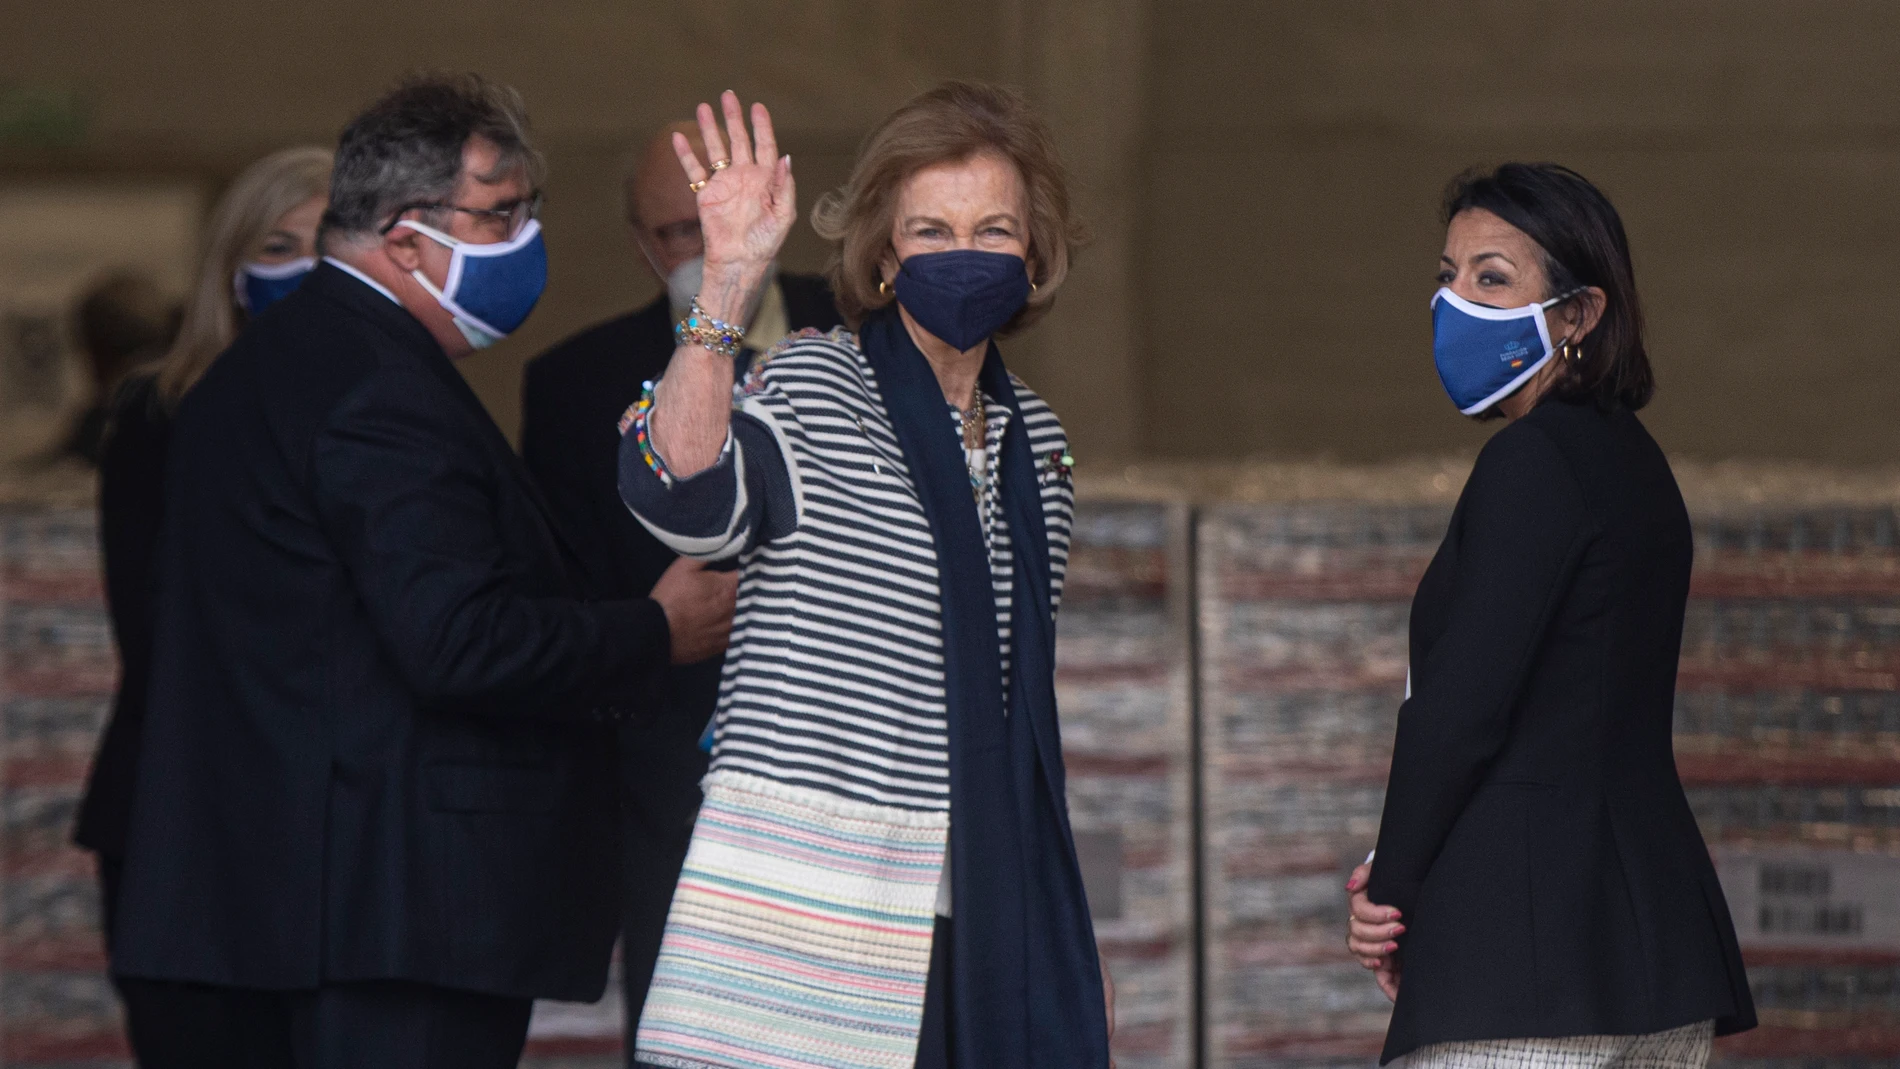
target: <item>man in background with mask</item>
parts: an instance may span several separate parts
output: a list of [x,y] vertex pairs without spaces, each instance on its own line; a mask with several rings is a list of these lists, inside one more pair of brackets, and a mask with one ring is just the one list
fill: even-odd
[[[625,208],[635,243],[665,291],[640,310],[587,329],[529,363],[523,391],[522,456],[601,583],[594,594],[610,598],[641,597],[677,558],[634,519],[620,499],[618,488],[619,417],[640,395],[644,381],[660,378],[677,345],[673,331],[698,291],[704,257],[695,198],[670,142],[675,131],[685,134],[703,161],[707,155],[696,123],[681,122],[663,128],[633,156],[624,181]],[[716,702],[722,658],[670,669],[665,692],[655,698],[670,707],[668,715],[628,721],[620,728],[627,871],[623,957],[628,1028],[636,1028],[675,884],[683,863],[708,759],[697,743]],[[748,339],[758,339],[758,349],[740,354],[741,366],[789,332],[805,328],[829,329],[842,323],[824,281],[816,277],[776,274],[749,318]]]
[[732,577],[682,565],[635,598],[590,601],[582,568],[513,452],[451,362],[515,330],[535,306],[547,276],[536,209],[542,166],[515,92],[472,75],[409,80],[352,121],[340,139],[320,244],[324,262],[217,360],[179,405],[172,433],[154,627],[152,684],[111,960],[116,974],[213,992],[226,1008],[224,1026],[179,1036],[167,1065],[326,1069],[514,1069],[535,997],[590,1001],[602,995],[620,911],[618,810],[612,742],[615,719],[672,716],[642,699],[671,662],[703,661],[723,649],[732,609]]

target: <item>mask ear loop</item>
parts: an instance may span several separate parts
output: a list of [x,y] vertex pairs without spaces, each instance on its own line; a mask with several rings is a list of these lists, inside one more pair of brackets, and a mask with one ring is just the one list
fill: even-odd
[[[1574,344],[1568,336],[1557,346],[1556,357],[1565,367],[1574,373],[1580,366],[1583,354],[1580,345]],[[1589,287],[1580,285],[1540,304],[1540,310],[1548,310],[1586,291]]]

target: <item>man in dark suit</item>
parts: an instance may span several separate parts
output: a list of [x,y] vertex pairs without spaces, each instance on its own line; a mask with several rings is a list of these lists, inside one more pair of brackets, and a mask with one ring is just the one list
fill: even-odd
[[[685,134],[704,160],[697,124],[680,122],[662,129],[633,160],[624,184],[626,211],[636,245],[666,290],[643,308],[574,335],[528,365],[524,390],[522,456],[600,583],[593,593],[606,599],[643,596],[677,559],[624,508],[617,489],[618,418],[640,395],[644,382],[660,378],[675,348],[672,330],[696,294],[702,253],[696,202],[669,141],[675,131]],[[697,743],[716,701],[722,657],[674,668],[666,673],[666,714],[623,723],[620,740],[627,862],[623,957],[628,1028],[636,1027],[700,798],[698,783],[708,763]],[[824,281],[814,277],[781,274],[767,288],[749,323],[748,340],[763,350],[790,331],[805,328],[830,329],[841,322]]]
[[527,473],[450,361],[520,324],[546,279],[534,207],[541,166],[514,91],[470,76],[410,80],[347,126],[338,148],[320,265],[298,291],[260,316],[181,402],[173,431],[159,563],[153,678],[112,958],[117,974],[221,993],[227,1027],[180,1039],[176,1066],[514,1069],[534,998],[598,999],[619,920],[618,824],[611,741],[615,716],[670,717],[642,699],[670,661],[701,661],[722,649],[730,615],[731,578],[683,567],[634,599],[584,600],[585,580]]

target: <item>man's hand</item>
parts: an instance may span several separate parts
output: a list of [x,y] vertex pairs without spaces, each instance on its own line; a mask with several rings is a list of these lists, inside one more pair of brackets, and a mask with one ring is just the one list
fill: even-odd
[[1367,970],[1373,970],[1380,988],[1392,1000],[1396,1000],[1401,972],[1397,957],[1398,945],[1395,940],[1405,929],[1398,910],[1372,903],[1366,891],[1371,869],[1370,864],[1363,864],[1354,869],[1346,885],[1349,896],[1349,917],[1348,950]]
[[671,644],[671,663],[678,665],[694,663],[710,658],[726,649],[734,612],[738,575],[737,571],[710,571],[700,562],[680,557],[664,572],[650,593],[650,597],[660,605],[668,622]]

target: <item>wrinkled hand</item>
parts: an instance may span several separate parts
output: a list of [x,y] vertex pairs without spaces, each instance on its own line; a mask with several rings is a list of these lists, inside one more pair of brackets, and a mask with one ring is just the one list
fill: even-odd
[[691,664],[711,658],[726,649],[734,612],[738,575],[737,571],[710,571],[700,562],[680,557],[664,572],[651,591],[650,597],[660,605],[667,619],[670,634],[671,662],[676,665]]
[[[673,134],[673,148],[690,183],[707,183],[696,192],[700,223],[704,239],[706,284],[716,290],[720,282],[760,279],[777,254],[796,219],[796,199],[789,155],[780,157],[769,113],[763,104],[755,103],[751,107],[752,137],[748,135],[738,96],[727,90],[720,99],[725,121],[725,136],[721,133],[710,104],[698,104],[696,116],[711,163],[729,159],[730,166],[711,171],[701,164],[684,134]],[[702,306],[717,319],[736,318],[743,305],[715,309],[708,300],[724,304],[727,294],[702,292]]]
[[1371,903],[1366,891],[1371,869],[1370,864],[1363,864],[1354,869],[1346,885],[1349,896],[1349,929],[1347,943],[1348,950],[1367,969],[1375,972],[1375,980],[1389,999],[1396,1001],[1401,974],[1396,937],[1406,931],[1397,909]]

